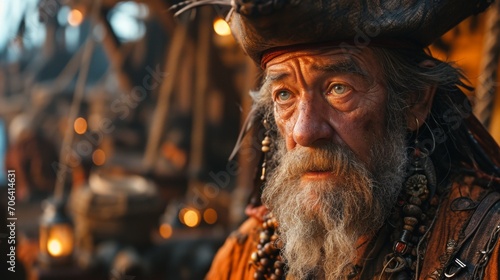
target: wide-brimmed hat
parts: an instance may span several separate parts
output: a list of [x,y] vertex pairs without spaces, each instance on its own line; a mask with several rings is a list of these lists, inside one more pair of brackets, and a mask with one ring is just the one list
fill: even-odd
[[268,51],[290,46],[327,43],[337,44],[341,46],[350,46],[363,47],[371,44],[378,45],[399,47],[403,44],[419,47],[425,47],[470,15],[476,14],[482,11],[494,1],[492,0],[344,0],[232,0],[232,10],[227,19],[235,37],[244,50],[256,63],[260,64],[264,53]]

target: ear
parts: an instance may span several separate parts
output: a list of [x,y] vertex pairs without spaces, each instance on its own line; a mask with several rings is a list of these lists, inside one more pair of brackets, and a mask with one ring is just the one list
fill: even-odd
[[[409,107],[407,113],[407,126],[410,131],[414,131],[423,125],[429,114],[432,106],[435,93],[437,89],[437,85],[429,85],[427,88],[419,92],[417,92],[410,98]],[[426,60],[418,64],[422,67],[430,68],[435,66],[434,62],[430,60]]]

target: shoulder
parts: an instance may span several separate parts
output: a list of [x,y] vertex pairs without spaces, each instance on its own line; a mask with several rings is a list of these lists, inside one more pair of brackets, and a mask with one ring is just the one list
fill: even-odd
[[258,239],[261,227],[261,222],[256,219],[251,217],[246,220],[242,225],[227,238],[224,244],[217,253],[213,261],[209,272],[206,277],[207,280],[216,279],[220,280],[223,279],[253,279],[253,273],[255,272],[249,264],[250,256],[256,249],[258,243]]

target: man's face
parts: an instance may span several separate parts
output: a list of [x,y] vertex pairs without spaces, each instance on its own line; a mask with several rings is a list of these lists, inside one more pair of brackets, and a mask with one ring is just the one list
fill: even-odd
[[[382,69],[375,59],[373,54],[368,50],[358,54],[347,54],[341,49],[330,49],[299,51],[281,55],[267,63],[267,78],[264,86],[270,91],[274,104],[274,111],[276,123],[280,134],[284,137],[287,151],[299,147],[313,147],[319,143],[326,141],[348,146],[361,161],[371,168],[370,149],[375,140],[382,138],[386,128],[385,115],[385,110],[387,95],[384,85],[381,83]],[[324,178],[329,175],[316,170],[304,174],[303,180],[316,180]]]
[[347,266],[356,256],[356,243],[363,235],[372,234],[378,230],[388,215],[401,188],[406,160],[405,151],[405,130],[403,113],[394,115],[389,122],[386,117],[387,107],[398,108],[389,97],[382,80],[382,70],[371,50],[358,54],[346,54],[338,49],[322,49],[322,50],[293,52],[276,57],[267,63],[267,77],[260,93],[272,98],[274,115],[280,137],[275,142],[277,166],[267,181],[262,197],[264,204],[269,207],[278,220],[280,235],[284,243],[283,253],[290,267],[289,273],[298,279],[302,279],[309,275],[317,279],[339,279],[345,275]]

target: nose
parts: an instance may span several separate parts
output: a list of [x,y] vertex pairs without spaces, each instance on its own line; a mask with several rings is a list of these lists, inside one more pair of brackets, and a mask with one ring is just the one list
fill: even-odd
[[300,146],[309,147],[313,146],[316,142],[321,140],[326,141],[332,141],[334,136],[334,130],[329,121],[328,114],[328,108],[325,108],[323,100],[318,100],[318,98],[310,98],[312,99],[305,100],[300,103],[298,109],[298,116],[293,128],[293,141]]

